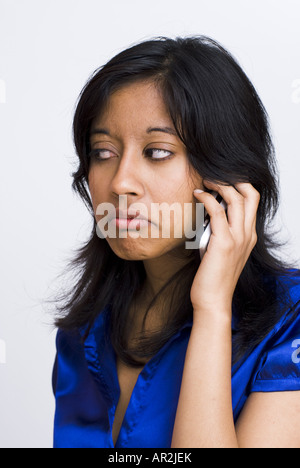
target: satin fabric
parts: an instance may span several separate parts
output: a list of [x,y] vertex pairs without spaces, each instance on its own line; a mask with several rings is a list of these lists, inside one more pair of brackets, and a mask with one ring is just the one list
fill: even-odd
[[[112,437],[112,429],[116,407],[120,396],[115,353],[109,339],[108,329],[110,309],[108,305],[99,315],[86,340],[82,341],[83,329],[73,333],[58,330],[56,339],[57,353],[53,371],[53,389],[56,401],[54,428],[54,448],[114,448]],[[170,448],[183,371],[185,356],[192,325],[192,322],[187,322],[145,366],[139,376],[126,412],[115,448]],[[236,421],[250,393],[255,392],[300,391],[300,304],[291,321],[288,313],[282,316],[274,328],[256,348],[232,367],[232,405],[235,422]],[[295,304],[300,298],[300,275],[299,283],[289,290]],[[233,308],[233,331],[237,325]]]

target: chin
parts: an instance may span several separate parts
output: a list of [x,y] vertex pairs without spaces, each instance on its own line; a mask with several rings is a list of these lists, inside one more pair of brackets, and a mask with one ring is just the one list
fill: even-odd
[[129,239],[107,239],[108,244],[116,255],[121,258],[125,260],[134,261],[143,260],[152,257],[151,253],[150,255],[151,250],[148,245],[141,245],[141,241],[142,242],[146,240],[140,239],[141,240],[128,238]]
[[125,260],[134,261],[144,260],[161,257],[161,256],[174,249],[177,245],[171,245],[170,240],[164,239],[142,239],[144,238],[134,239],[129,237],[122,239],[111,239],[107,238],[107,241],[115,254],[119,257]]

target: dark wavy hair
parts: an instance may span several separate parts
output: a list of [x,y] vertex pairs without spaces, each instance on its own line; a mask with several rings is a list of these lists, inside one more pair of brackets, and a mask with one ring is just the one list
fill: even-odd
[[275,240],[275,232],[269,232],[270,225],[279,207],[279,180],[274,148],[271,138],[267,113],[254,87],[233,56],[213,39],[202,35],[173,39],[166,37],[156,37],[134,45],[118,54],[92,74],[79,96],[73,122],[74,143],[79,160],[73,179],[72,187],[85,203],[92,217],[93,226],[89,240],[79,247],[74,258],[69,261],[69,269],[77,272],[76,284],[61,295],[62,304],[57,300],[56,326],[69,331],[85,326],[87,335],[95,318],[110,304],[110,336],[115,352],[123,361],[132,366],[143,366],[143,359],[152,356],[194,315],[189,292],[200,262],[199,250],[191,250],[188,263],[169,280],[152,300],[145,314],[165,290],[171,298],[171,307],[164,326],[152,333],[141,333],[134,349],[127,347],[129,306],[144,283],[146,275],[142,261],[127,261],[116,256],[105,239],[99,237],[88,187],[88,177],[90,161],[90,130],[92,121],[100,115],[112,92],[128,84],[149,79],[159,87],[178,135],[186,147],[190,165],[205,179],[232,186],[240,182],[250,182],[261,195],[257,216],[256,228],[258,240],[239,278],[233,298],[233,303],[238,319],[238,327],[234,337],[233,361],[235,361],[259,343],[271,329],[284,311],[295,308],[285,281],[280,281],[284,276],[299,283],[297,265],[286,264],[279,256],[279,249],[284,243]]

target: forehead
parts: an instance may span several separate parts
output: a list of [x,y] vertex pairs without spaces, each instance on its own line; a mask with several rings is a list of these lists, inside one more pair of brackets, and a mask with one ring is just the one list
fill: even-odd
[[114,125],[116,126],[138,128],[142,125],[146,128],[150,127],[154,122],[160,126],[170,127],[174,129],[172,121],[166,106],[161,92],[153,82],[146,81],[128,84],[113,92],[109,97],[104,107],[93,121],[92,128],[96,126]]

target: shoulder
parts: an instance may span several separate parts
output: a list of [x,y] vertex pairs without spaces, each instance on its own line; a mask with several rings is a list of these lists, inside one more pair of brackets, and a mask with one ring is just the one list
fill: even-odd
[[57,352],[62,354],[69,353],[75,353],[80,352],[85,347],[96,347],[106,335],[109,324],[108,318],[109,316],[109,306],[106,306],[100,311],[91,324],[87,324],[81,327],[68,330],[59,328],[57,331],[56,340],[56,346]]
[[79,375],[83,376],[89,367],[91,371],[98,366],[99,356],[103,350],[107,335],[105,327],[108,323],[105,321],[107,309],[107,307],[100,312],[91,327],[86,326],[72,330],[66,330],[59,328],[56,335],[56,355],[52,375],[52,383],[53,391],[55,394],[58,384],[65,382],[67,386],[67,379],[77,379]]
[[81,337],[78,331],[66,331],[58,328],[56,338],[56,354],[52,374],[52,383],[53,393],[56,394],[58,387],[60,388],[62,384],[68,385],[68,381],[72,380],[73,376],[78,372],[84,361],[84,349]]
[[300,270],[293,269],[277,280],[277,290],[282,302],[283,312],[273,328],[247,359],[245,365],[250,360],[253,364],[252,368],[249,363],[251,374],[248,398],[238,418],[236,427],[240,446],[253,448],[265,447],[300,447],[299,435],[300,385]]
[[288,304],[291,308],[297,306],[300,301],[300,269],[286,269],[285,274],[278,277],[276,283],[277,291],[278,295],[284,299],[284,304]]
[[285,312],[278,321],[273,329],[266,338],[264,352],[261,357],[260,361],[252,387],[252,392],[261,391],[267,391],[300,390],[300,270],[290,270],[290,275],[283,276],[278,282],[279,287],[284,289],[285,293],[283,304],[285,308]]

